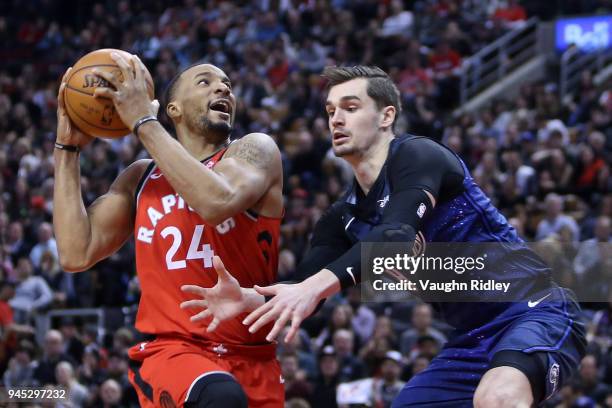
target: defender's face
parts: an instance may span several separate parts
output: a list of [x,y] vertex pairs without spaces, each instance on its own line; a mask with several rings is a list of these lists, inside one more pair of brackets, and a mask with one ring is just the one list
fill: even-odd
[[358,155],[365,152],[373,143],[377,135],[381,118],[381,112],[377,107],[375,101],[367,95],[367,78],[357,78],[337,85],[330,88],[325,107],[328,115],[328,123],[332,138],[332,146],[336,156]]
[[236,102],[231,89],[231,82],[225,73],[217,67],[209,64],[204,64],[194,67],[184,72],[180,80],[179,88],[176,93],[175,101],[180,104],[181,113],[189,125],[198,127],[202,125],[214,129],[227,129],[228,135],[234,121]]

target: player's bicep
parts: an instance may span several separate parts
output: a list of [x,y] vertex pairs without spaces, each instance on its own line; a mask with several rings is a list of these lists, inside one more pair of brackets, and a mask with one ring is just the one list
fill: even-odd
[[125,242],[133,231],[135,211],[135,189],[149,161],[141,161],[133,164],[120,174],[111,186],[108,192],[96,200],[86,209],[90,223],[90,241],[87,247],[87,259],[89,264],[93,264],[117,251]]
[[266,192],[269,188],[281,175],[281,160],[278,148],[272,139],[264,134],[249,134],[233,144],[220,162],[214,167],[214,171],[222,175],[228,184],[231,193],[226,206],[233,212],[240,212],[252,207]]

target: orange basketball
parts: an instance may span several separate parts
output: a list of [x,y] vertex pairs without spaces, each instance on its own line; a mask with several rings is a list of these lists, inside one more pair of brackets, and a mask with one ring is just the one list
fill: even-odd
[[[93,94],[97,87],[112,87],[108,82],[92,73],[92,68],[97,68],[102,71],[112,72],[117,71],[116,75],[124,81],[118,66],[110,56],[111,52],[117,52],[128,60],[132,55],[124,51],[115,49],[99,49],[84,56],[74,65],[66,84],[64,97],[67,114],[75,125],[82,131],[90,136],[113,138],[125,136],[130,133],[130,129],[124,124],[116,111],[113,103],[110,99],[102,98],[94,98]],[[152,78],[147,69],[146,74],[146,80],[150,98],[154,98],[154,87]]]

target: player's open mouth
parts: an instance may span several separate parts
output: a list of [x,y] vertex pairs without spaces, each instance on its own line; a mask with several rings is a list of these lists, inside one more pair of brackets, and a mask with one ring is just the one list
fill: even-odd
[[223,117],[224,116],[227,115],[228,119],[231,115],[232,109],[231,105],[229,101],[225,99],[220,99],[210,103],[209,109],[213,111],[221,113]]

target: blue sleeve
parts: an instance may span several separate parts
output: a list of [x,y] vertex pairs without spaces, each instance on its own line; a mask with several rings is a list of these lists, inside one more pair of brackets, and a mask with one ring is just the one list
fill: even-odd
[[[432,195],[434,200],[438,199],[445,175],[456,168],[458,160],[442,146],[433,141],[426,138],[417,138],[404,141],[389,159],[387,165],[387,172],[391,188],[391,192],[388,203],[384,210],[381,222],[372,229],[361,242],[413,242],[424,221],[433,209],[433,203],[425,191]],[[360,282],[361,272],[361,243],[359,242],[326,267],[338,276],[343,288]]]

